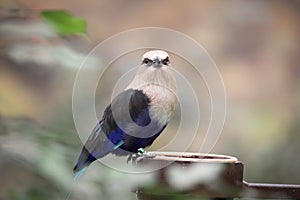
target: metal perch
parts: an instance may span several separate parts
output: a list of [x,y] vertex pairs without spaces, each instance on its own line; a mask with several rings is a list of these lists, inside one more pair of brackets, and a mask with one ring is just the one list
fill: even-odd
[[[159,169],[156,173],[157,181],[156,185],[152,187],[142,187],[136,190],[139,200],[174,199],[176,197],[180,199],[200,199],[204,198],[215,199],[230,199],[242,197],[257,198],[297,199],[300,199],[300,185],[280,184],[249,183],[243,180],[243,172],[244,164],[234,157],[225,155],[192,153],[182,152],[148,152],[138,159],[139,166],[147,166],[151,165],[159,167]],[[191,183],[183,183],[187,178]],[[173,177],[175,173],[175,178]]]

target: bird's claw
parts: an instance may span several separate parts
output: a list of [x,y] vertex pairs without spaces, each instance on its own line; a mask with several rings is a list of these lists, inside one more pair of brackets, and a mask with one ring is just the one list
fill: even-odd
[[142,148],[139,148],[137,152],[138,153],[132,154],[130,154],[127,159],[127,163],[130,161],[132,161],[132,163],[137,164],[137,163],[139,159],[140,158],[141,158],[146,151]]
[[130,154],[127,159],[127,165],[128,163],[128,162],[132,160],[133,154]]

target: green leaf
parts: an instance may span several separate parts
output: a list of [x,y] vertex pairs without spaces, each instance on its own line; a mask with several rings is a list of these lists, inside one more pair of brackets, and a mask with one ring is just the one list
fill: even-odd
[[46,10],[48,11],[43,11],[42,10],[41,15],[45,21],[52,25],[52,26],[56,31],[59,34],[65,36],[75,34],[86,36],[86,28],[87,24],[85,20],[81,18],[76,17],[70,14],[69,12],[61,10]]

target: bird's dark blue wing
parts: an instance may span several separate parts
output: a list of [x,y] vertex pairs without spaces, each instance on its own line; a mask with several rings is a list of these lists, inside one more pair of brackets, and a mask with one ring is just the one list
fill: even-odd
[[[130,89],[124,91],[114,98],[112,102],[105,110],[102,119],[92,132],[83,148],[77,164],[74,168],[75,173],[80,170],[95,160],[104,156],[111,152],[117,155],[124,155],[132,153],[136,153],[138,149],[151,145],[158,135],[162,132],[166,125],[161,126],[157,123],[152,121],[149,114],[150,100],[143,92],[139,90]],[[130,135],[126,128],[130,127],[134,127],[133,124],[141,129],[130,128]],[[146,128],[150,123],[155,125],[151,128]]]
[[102,128],[103,126],[103,121],[100,121],[93,130],[85,144],[82,149],[81,153],[79,157],[76,165],[72,171],[77,172],[87,166],[98,158],[107,155],[113,147],[113,145],[108,139],[104,133]]

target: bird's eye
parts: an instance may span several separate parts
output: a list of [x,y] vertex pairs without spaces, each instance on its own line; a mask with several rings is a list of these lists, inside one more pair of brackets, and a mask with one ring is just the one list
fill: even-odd
[[170,61],[169,62],[169,57],[165,58],[167,59],[162,60],[162,64],[164,65],[168,65]]
[[150,65],[154,62],[153,61],[147,58],[145,58],[142,63],[143,64]]

